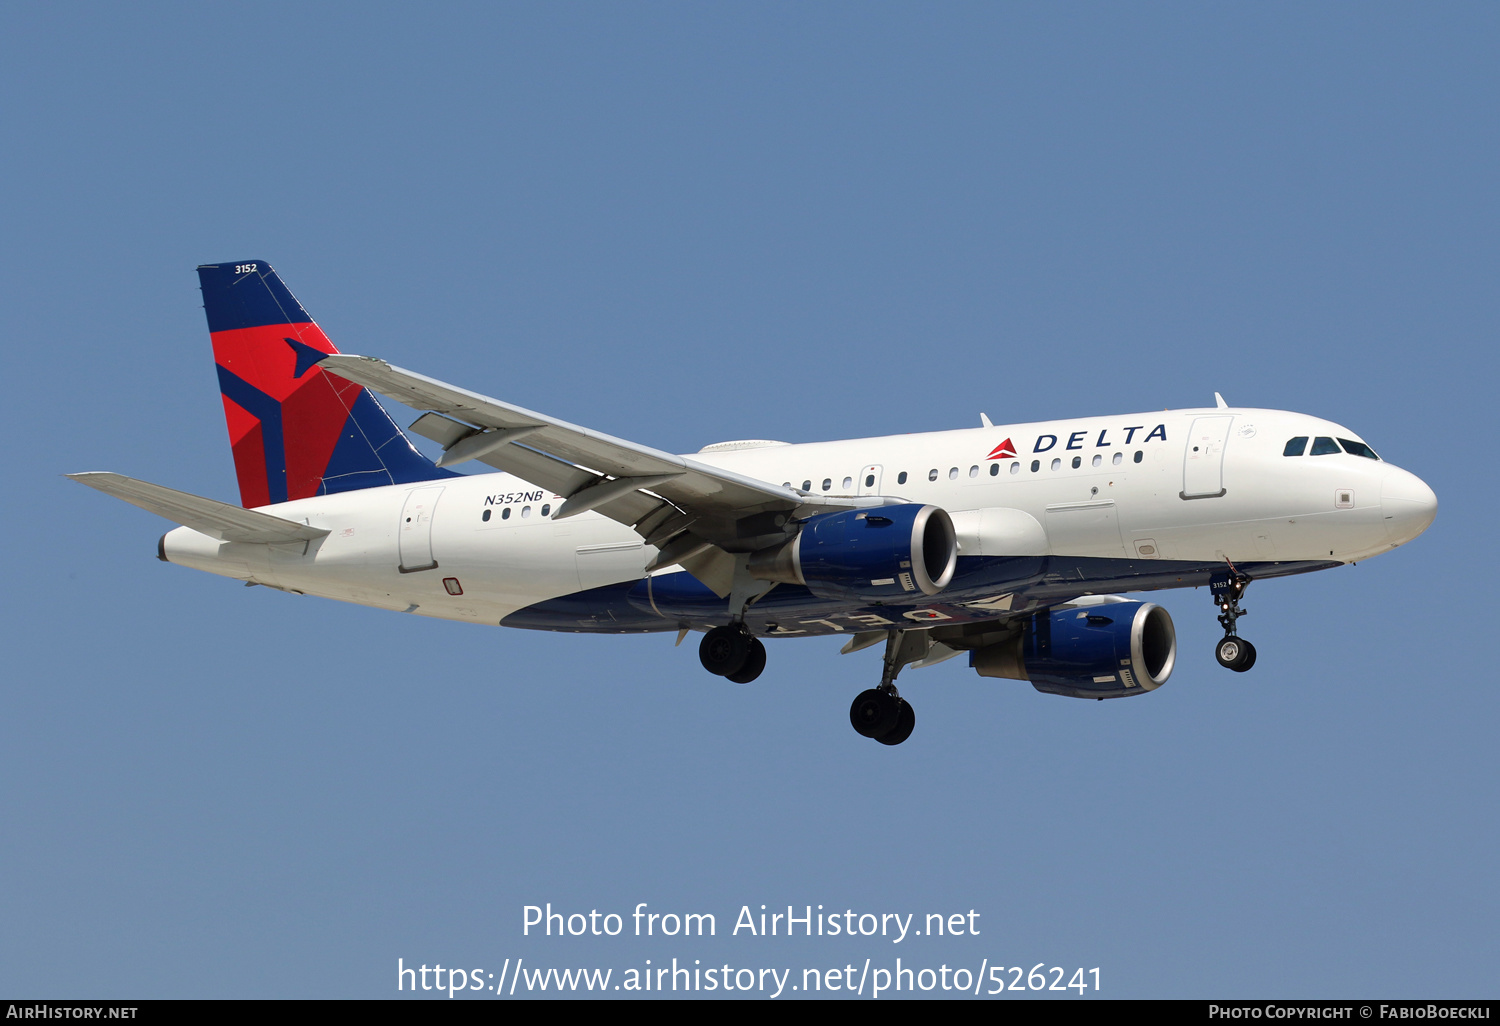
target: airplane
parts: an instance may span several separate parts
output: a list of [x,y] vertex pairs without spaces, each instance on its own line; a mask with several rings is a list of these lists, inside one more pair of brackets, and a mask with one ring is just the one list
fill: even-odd
[[[1097,700],[1146,694],[1168,681],[1178,653],[1174,622],[1163,607],[1118,593],[1208,586],[1223,632],[1215,658],[1233,672],[1250,670],[1257,651],[1236,629],[1250,582],[1332,568],[1381,554],[1419,536],[1435,518],[1437,497],[1416,475],[1383,461],[1353,430],[1295,412],[1231,407],[1215,392],[1215,407],[1004,425],[895,436],[797,444],[761,439],[720,442],[681,456],[594,431],[367,357],[339,353],[268,263],[251,259],[197,268],[242,502],[237,506],[108,472],[72,473],[72,479],[179,523],[157,542],[160,560],[280,590],[461,622],[579,633],[701,632],[700,661],[708,672],[747,685],[767,666],[766,639],[837,635],[846,653],[884,644],[881,681],[855,697],[849,715],[856,733],[891,747],[905,742],[915,727],[914,709],[895,687],[898,673],[966,654],[979,676],[1025,680],[1042,693]],[[424,412],[408,428],[443,449],[436,461],[424,456],[389,416],[376,394]],[[461,474],[452,467],[472,460],[496,472]]]

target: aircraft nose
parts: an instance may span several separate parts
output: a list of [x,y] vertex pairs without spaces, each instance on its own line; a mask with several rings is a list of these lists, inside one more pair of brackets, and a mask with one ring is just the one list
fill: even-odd
[[1392,467],[1383,478],[1381,492],[1381,507],[1389,539],[1394,544],[1402,544],[1418,536],[1433,522],[1437,509],[1437,498],[1431,488],[1414,474]]

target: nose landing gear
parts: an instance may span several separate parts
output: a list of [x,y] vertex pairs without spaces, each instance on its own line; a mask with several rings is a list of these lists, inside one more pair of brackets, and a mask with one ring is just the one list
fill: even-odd
[[1256,650],[1250,642],[1237,636],[1237,619],[1248,613],[1238,604],[1250,582],[1250,578],[1240,573],[1230,564],[1229,569],[1214,574],[1210,581],[1211,594],[1220,611],[1218,619],[1226,634],[1216,647],[1216,658],[1220,665],[1237,672],[1248,671],[1256,662]]

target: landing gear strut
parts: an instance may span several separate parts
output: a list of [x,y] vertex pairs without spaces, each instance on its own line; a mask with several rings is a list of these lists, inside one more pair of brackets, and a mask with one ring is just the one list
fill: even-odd
[[725,677],[735,683],[746,684],[756,679],[766,666],[766,651],[762,642],[751,634],[742,624],[737,623],[714,628],[707,633],[700,644],[700,660],[705,669],[714,674]]
[[925,657],[931,646],[930,637],[923,631],[892,631],[888,634],[882,681],[878,687],[861,692],[855,699],[850,710],[851,723],[857,733],[891,746],[900,744],[909,738],[915,726],[914,709],[899,694],[894,682],[902,667]]
[[1237,619],[1248,613],[1238,604],[1251,579],[1240,573],[1230,564],[1229,569],[1215,573],[1210,582],[1211,594],[1220,611],[1218,619],[1225,632],[1225,636],[1216,647],[1216,658],[1220,665],[1237,672],[1248,671],[1256,662],[1256,650],[1251,643],[1237,635]]

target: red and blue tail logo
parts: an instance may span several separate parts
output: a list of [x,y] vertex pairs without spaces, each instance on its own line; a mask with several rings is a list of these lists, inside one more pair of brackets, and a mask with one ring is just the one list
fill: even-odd
[[453,472],[437,467],[413,447],[372,394],[359,385],[323,373],[316,363],[337,351],[268,264],[260,260],[200,266],[198,270],[243,506],[250,508],[316,495],[454,476]]

